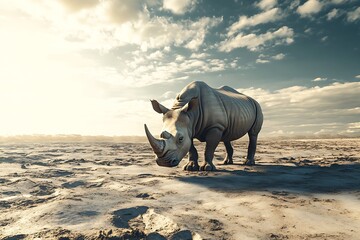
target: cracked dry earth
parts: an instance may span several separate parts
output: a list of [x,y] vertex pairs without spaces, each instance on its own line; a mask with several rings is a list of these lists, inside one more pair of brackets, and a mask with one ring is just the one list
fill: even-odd
[[[150,148],[147,143],[19,143],[0,145],[0,239],[7,239],[360,239],[360,139],[332,139],[330,140],[294,140],[274,141],[260,140],[256,157],[257,165],[250,167],[242,165],[246,152],[247,141],[235,142],[234,165],[226,166],[220,164],[225,155],[224,145],[218,147],[214,161],[217,168],[217,172],[184,172],[181,167],[167,168],[157,166]],[[205,145],[196,143],[201,157]],[[180,164],[186,164],[184,159]]]

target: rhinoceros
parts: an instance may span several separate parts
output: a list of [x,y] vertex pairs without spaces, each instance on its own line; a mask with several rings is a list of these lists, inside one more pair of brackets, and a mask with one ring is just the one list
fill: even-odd
[[[233,164],[233,148],[230,141],[238,139],[248,133],[249,141],[247,156],[245,163],[247,165],[255,165],[254,159],[257,142],[257,138],[262,126],[263,120],[263,115],[259,103],[252,98],[243,94],[228,86],[224,86],[217,89],[212,88],[205,83],[200,81],[195,81],[187,85],[177,96],[171,109],[165,107],[155,100],[150,100],[153,108],[157,113],[163,114],[163,127],[159,138],[155,138],[150,132],[146,124],[144,125],[147,138],[156,156],[156,161],[159,166],[173,167],[178,165],[184,156],[189,152],[189,158],[187,163],[183,167],[184,170],[193,171],[211,171],[216,169],[212,162],[215,150],[220,142],[224,143],[227,153],[223,163],[226,164]],[[199,168],[198,159],[198,154],[193,142],[194,138],[202,142],[206,142],[205,153],[205,161]]]

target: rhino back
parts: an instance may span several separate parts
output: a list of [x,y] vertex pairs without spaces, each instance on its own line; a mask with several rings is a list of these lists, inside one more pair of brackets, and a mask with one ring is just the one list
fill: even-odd
[[257,117],[257,112],[262,110],[257,108],[257,104],[255,100],[233,89],[232,91],[221,89],[217,89],[217,94],[221,100],[223,104],[227,118],[227,127],[223,135],[223,140],[231,141],[239,138],[243,136],[251,129],[254,124]]

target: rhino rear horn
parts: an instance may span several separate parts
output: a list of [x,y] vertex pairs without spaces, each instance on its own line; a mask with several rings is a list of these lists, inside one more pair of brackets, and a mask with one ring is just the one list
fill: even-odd
[[163,140],[156,139],[150,132],[148,129],[146,124],[144,125],[145,129],[146,135],[151,146],[154,152],[158,157],[162,156],[163,153],[165,148],[165,141]]

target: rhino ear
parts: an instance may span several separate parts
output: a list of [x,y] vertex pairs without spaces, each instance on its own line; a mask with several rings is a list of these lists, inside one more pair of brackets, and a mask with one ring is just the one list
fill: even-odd
[[192,98],[188,103],[183,106],[181,110],[184,112],[188,112],[193,110],[194,109],[198,106],[198,98],[196,97],[194,98]]
[[157,112],[163,114],[164,114],[169,111],[169,109],[159,103],[155,100],[150,100],[152,104],[153,109]]

